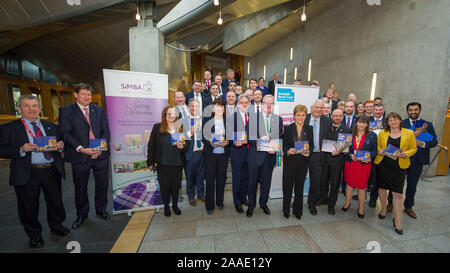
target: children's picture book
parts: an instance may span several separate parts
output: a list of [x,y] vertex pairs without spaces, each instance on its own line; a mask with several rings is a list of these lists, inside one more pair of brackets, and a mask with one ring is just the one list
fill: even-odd
[[89,148],[93,149],[95,151],[107,151],[107,143],[106,139],[90,139],[89,142]]
[[395,160],[397,159],[399,154],[402,153],[402,150],[390,144],[389,143],[384,151],[385,155]]
[[55,151],[57,150],[56,145],[57,141],[56,136],[42,136],[38,137],[34,137],[33,140],[34,144],[38,145],[38,148],[34,151],[39,152],[44,152]]
[[211,139],[212,145],[218,145],[216,146],[224,145],[222,144],[226,141],[225,139],[225,135],[223,134],[212,134],[212,141]]
[[323,138],[322,147],[322,152],[327,152],[331,153],[337,150],[336,148],[336,144],[337,142],[332,140],[324,139]]
[[234,138],[234,142],[238,142],[242,144],[247,144],[247,135],[245,131],[238,131],[240,132],[235,132]]
[[369,151],[361,150],[355,150],[355,159],[358,161],[363,161],[370,160],[371,158],[371,153]]
[[383,127],[383,122],[381,121],[371,121],[369,125],[369,129],[372,130],[381,130],[385,127]]
[[282,146],[282,140],[280,139],[274,139],[270,140],[258,139],[257,142],[257,151],[274,152],[281,152]]
[[308,153],[309,151],[309,141],[296,141],[295,144],[295,152],[296,154],[303,153]]
[[185,137],[183,133],[175,133],[171,134],[171,142],[173,146],[176,146],[178,144],[182,144],[183,146],[186,142],[185,141]]
[[348,153],[349,151],[349,147],[351,146],[353,138],[353,135],[351,134],[344,133],[340,133],[339,132],[338,137],[336,144],[336,150],[340,152],[341,153]]
[[195,128],[193,129],[196,130],[201,129],[202,125],[201,124],[201,119],[199,118],[191,118],[191,123],[190,125]]
[[[424,141],[429,141],[433,140],[433,136],[427,131],[428,127],[428,123],[423,120],[416,120],[416,121],[409,129],[413,131],[415,131],[420,129],[424,130],[423,131],[420,135],[416,137],[417,140]],[[420,146],[418,146],[419,151],[421,149],[423,148]]]

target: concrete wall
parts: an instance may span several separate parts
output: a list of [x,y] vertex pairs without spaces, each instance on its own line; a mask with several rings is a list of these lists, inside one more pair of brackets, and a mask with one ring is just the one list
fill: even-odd
[[[365,0],[343,0],[338,4],[317,17],[311,19],[297,29],[283,39],[251,58],[245,58],[245,66],[251,61],[251,74],[245,78],[263,76],[263,64],[267,65],[267,81],[272,80],[272,72],[279,72],[281,82],[283,79],[284,67],[288,69],[287,84],[294,81],[294,67],[298,66],[298,76],[307,81],[308,59],[312,59],[312,80],[317,79],[321,84],[321,94],[325,91],[330,82],[334,82],[341,93],[340,98],[346,98],[349,92],[355,92],[360,102],[370,97],[372,73],[378,71],[378,81],[376,95],[383,98],[387,112],[395,111],[407,118],[405,107],[408,102],[415,101],[422,103],[422,118],[432,121],[436,128],[438,138],[442,139],[445,115],[449,93],[450,66],[449,62],[450,50],[449,44],[450,36],[450,1],[438,0],[427,1],[395,0],[382,0],[382,6],[368,6]],[[294,61],[289,61],[290,47],[294,47]],[[438,151],[434,148],[432,156]],[[429,173],[435,173],[433,167]]]

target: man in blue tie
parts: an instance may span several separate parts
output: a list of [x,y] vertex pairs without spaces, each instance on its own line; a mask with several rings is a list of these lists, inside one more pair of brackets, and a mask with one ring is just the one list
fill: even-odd
[[204,175],[203,150],[203,144],[201,140],[202,132],[202,119],[199,114],[200,106],[199,102],[195,99],[191,98],[189,102],[189,116],[183,122],[187,131],[187,136],[191,138],[191,144],[185,154],[186,162],[185,170],[186,178],[186,192],[191,206],[196,206],[195,196],[197,191],[197,199],[205,202],[204,179],[205,179]]
[[44,193],[47,210],[47,221],[52,233],[62,236],[68,235],[71,231],[62,225],[66,216],[62,198],[61,177],[65,177],[64,164],[61,154],[65,144],[61,141],[56,142],[56,150],[49,152],[37,152],[38,145],[35,144],[35,137],[58,136],[57,128],[55,124],[39,119],[41,108],[39,100],[36,96],[24,95],[19,98],[17,110],[21,114],[22,118],[0,126],[0,157],[11,159],[11,170],[9,179],[10,185],[14,187],[16,193],[19,218],[30,240],[29,244],[31,248],[41,248],[45,242],[41,236],[42,227],[38,219],[40,195],[41,189]]

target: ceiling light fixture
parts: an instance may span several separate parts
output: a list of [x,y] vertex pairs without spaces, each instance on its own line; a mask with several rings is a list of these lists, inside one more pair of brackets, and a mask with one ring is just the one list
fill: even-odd
[[141,16],[139,12],[139,5],[137,0],[136,5],[137,11],[135,17],[136,20],[139,21],[141,20]]
[[304,0],[304,3],[303,12],[301,16],[301,21],[304,22],[306,21],[307,17],[305,12],[306,6],[306,0]]
[[218,6],[220,4],[219,1],[220,0],[215,0],[213,1],[215,6]]
[[221,10],[219,13],[219,18],[217,22],[220,26],[221,24],[222,26],[223,20],[221,16]]

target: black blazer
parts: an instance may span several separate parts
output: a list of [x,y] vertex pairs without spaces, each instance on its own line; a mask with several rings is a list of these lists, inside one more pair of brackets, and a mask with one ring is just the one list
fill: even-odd
[[[207,117],[203,119],[202,130],[202,141],[204,145],[203,152],[203,154],[207,154],[209,155],[213,154],[214,147],[210,144],[211,138],[211,134],[215,133],[215,125],[213,124],[211,128],[210,135],[206,135],[205,132],[205,126],[210,126],[210,122],[209,124],[208,121],[214,122],[212,117]],[[228,158],[229,155],[229,145],[228,145],[224,147],[225,153],[225,154]],[[226,126],[226,118],[224,118],[224,124],[225,134],[227,133]],[[230,136],[226,136],[227,141],[228,140]]]
[[[25,128],[20,119],[8,123],[0,126],[0,157],[3,158],[11,159],[10,166],[10,174],[9,181],[10,185],[15,186],[25,185],[28,182],[31,175],[31,152],[27,152],[25,157],[20,157],[20,147],[29,142],[28,136]],[[60,175],[64,178],[65,174],[64,163],[60,152],[54,151],[56,152],[51,152],[53,157],[54,163]],[[41,122],[47,136],[58,136],[58,128],[56,124],[41,120]],[[57,137],[59,142],[61,139]]]
[[[319,145],[319,149],[321,152],[323,139],[326,139],[329,133],[330,128],[332,125],[332,121],[330,118],[323,116],[321,116],[320,119],[320,124]],[[308,125],[310,124],[311,116],[310,112],[309,114],[307,114],[307,115],[304,123]],[[315,145],[317,145],[316,142]]]
[[[65,161],[73,163],[83,163],[88,161],[90,157],[87,155],[76,151],[76,148],[80,145],[86,148],[89,148],[89,132],[90,128],[85,116],[77,104],[78,103],[59,108],[59,134],[62,138],[65,144]],[[89,114],[92,130],[96,139],[106,139],[108,144],[110,139],[110,134],[106,114],[102,108],[93,104],[89,104]],[[109,155],[109,148],[108,151],[104,151],[98,158],[98,160],[107,159]]]
[[[286,157],[284,158],[292,158],[298,156],[304,156],[300,154],[290,155],[286,154],[291,148],[295,148],[295,141],[297,141],[298,132],[297,131],[297,127],[294,121],[292,124],[284,126],[283,143],[283,150],[284,154]],[[309,146],[310,154],[313,152],[314,148],[313,127],[305,123],[303,126],[302,139],[302,141],[309,141]]]
[[[425,148],[418,149],[415,155],[413,156],[418,160],[419,164],[426,165],[430,164],[430,148],[436,147],[438,143],[437,136],[434,129],[432,122],[425,121],[428,125],[427,132],[433,136],[433,139],[430,141],[425,141]],[[412,124],[410,122],[409,118],[402,121],[402,127],[407,129],[411,128]]]
[[[147,162],[147,166],[154,166],[156,162],[157,166],[159,166],[161,162],[164,151],[163,147],[164,147],[165,138],[169,133],[160,133],[161,123],[156,123],[153,127],[149,141],[148,145]],[[186,143],[183,148],[184,149],[179,150],[180,156],[183,166],[185,165],[185,157],[184,153],[187,151],[190,146],[191,142],[189,139],[185,138],[186,139]]]
[[[275,88],[275,84],[274,80],[270,80],[272,81],[269,81],[268,86],[268,93],[272,95],[274,95]],[[279,81],[277,81],[277,84],[281,84],[281,82]]]

